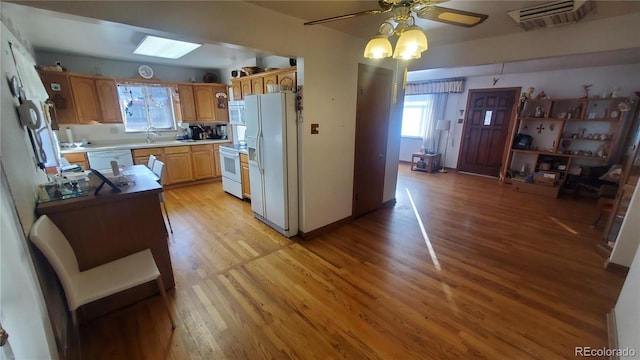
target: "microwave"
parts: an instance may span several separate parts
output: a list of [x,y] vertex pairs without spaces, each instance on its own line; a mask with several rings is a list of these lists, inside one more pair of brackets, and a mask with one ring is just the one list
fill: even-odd
[[234,103],[229,103],[228,107],[229,113],[229,123],[233,125],[246,125],[246,122],[244,118],[244,104],[239,102]]

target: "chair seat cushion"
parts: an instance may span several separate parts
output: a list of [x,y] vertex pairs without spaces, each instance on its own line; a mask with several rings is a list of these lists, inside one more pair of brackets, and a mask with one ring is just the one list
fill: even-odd
[[74,310],[83,305],[102,298],[136,286],[149,282],[158,278],[160,274],[150,249],[147,249],[136,253],[76,274],[72,279],[76,284],[74,293],[68,301],[70,310]]

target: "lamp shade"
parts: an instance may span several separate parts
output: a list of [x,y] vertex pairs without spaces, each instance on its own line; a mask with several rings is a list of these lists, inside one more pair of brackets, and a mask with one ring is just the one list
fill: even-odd
[[429,48],[427,38],[421,28],[416,25],[412,25],[402,32],[397,42],[393,57],[397,59],[406,59],[419,58],[421,53]]
[[439,130],[446,131],[450,129],[450,121],[448,120],[438,120],[436,124],[436,128],[434,129]]
[[389,57],[392,55],[392,46],[386,35],[378,34],[372,37],[367,44],[364,53],[365,58],[375,59],[379,59]]

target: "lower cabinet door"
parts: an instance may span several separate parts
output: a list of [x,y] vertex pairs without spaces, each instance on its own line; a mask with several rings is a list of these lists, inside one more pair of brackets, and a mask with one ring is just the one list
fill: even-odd
[[191,155],[192,156],[193,174],[194,180],[206,179],[215,177],[215,165],[213,156],[213,152],[192,152]]
[[176,154],[165,154],[166,162],[166,176],[165,178],[166,184],[173,184],[182,182],[193,181],[191,153],[178,153]]

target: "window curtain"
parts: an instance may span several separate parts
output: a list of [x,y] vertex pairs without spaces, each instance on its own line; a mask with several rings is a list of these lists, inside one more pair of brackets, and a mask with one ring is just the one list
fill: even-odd
[[427,81],[408,83],[406,87],[405,96],[418,95],[424,95],[429,94],[431,97],[431,108],[427,115],[424,128],[423,139],[424,150],[436,152],[439,148],[439,138],[440,132],[435,130],[437,120],[444,119],[446,104],[449,93],[462,93],[464,90],[464,79],[460,78],[454,79]]
[[464,79],[455,79],[441,80],[417,82],[407,83],[406,88],[405,95],[433,94],[444,93],[462,93],[464,90]]
[[432,94],[432,103],[430,115],[426,122],[423,137],[423,143],[425,150],[432,151],[436,154],[440,145],[439,143],[440,131],[435,130],[437,120],[444,119],[444,114],[448,97],[448,93],[440,93],[438,94]]

